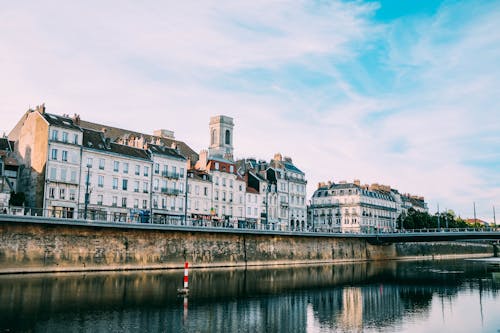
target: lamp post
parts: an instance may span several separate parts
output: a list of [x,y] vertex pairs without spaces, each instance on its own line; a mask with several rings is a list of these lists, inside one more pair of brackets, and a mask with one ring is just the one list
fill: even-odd
[[87,168],[86,187],[84,204],[84,220],[88,219],[87,218],[87,214],[89,199],[89,189],[90,175],[90,171],[91,165],[89,164],[87,164]]
[[184,222],[186,226],[187,224],[187,218],[188,200],[188,172],[186,169],[186,173],[185,190],[185,201],[184,218]]
[[439,202],[437,205],[437,227],[439,231],[440,228],[440,215],[439,206]]
[[268,194],[270,189],[270,185],[268,184],[266,184],[266,229],[267,229],[269,224],[268,217]]

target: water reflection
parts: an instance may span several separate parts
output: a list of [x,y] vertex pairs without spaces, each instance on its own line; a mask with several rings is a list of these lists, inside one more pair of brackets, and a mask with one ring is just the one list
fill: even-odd
[[[191,270],[190,275],[191,295],[187,298],[178,297],[176,292],[182,281],[183,271],[76,274],[0,276],[0,330],[51,332],[63,331],[116,332],[132,331],[151,332],[175,331],[182,332],[265,332],[346,331],[419,331],[422,327],[439,328],[443,330],[467,331],[473,323],[472,331],[494,331],[500,328],[500,319],[495,319],[494,312],[498,310],[499,268],[484,263],[460,260],[433,262],[389,262],[265,269],[231,270]],[[468,318],[460,317],[461,310]]]

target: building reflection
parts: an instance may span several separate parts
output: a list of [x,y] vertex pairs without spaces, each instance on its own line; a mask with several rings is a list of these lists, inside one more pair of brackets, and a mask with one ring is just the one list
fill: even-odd
[[169,331],[189,332],[194,331],[232,332],[237,331],[261,331],[284,332],[306,331],[312,326],[341,331],[360,331],[394,326],[406,321],[428,315],[434,297],[450,296],[462,291],[478,290],[496,296],[500,285],[484,267],[462,264],[459,273],[444,273],[458,269],[435,264],[399,263],[394,262],[291,268],[235,270],[193,270],[190,278],[191,294],[186,305],[176,292],[182,281],[183,271],[124,273],[69,274],[28,276],[0,276],[0,330],[23,331],[142,331],[146,332]]

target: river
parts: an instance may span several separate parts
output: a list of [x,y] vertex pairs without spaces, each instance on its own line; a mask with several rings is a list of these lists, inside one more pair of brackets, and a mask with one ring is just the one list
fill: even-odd
[[0,276],[0,332],[288,332],[500,332],[500,261],[495,264],[478,260],[443,260],[439,261],[394,261],[315,266],[206,270],[190,269],[190,295],[186,298],[177,296],[177,288],[182,286],[183,270],[118,272],[11,275]]

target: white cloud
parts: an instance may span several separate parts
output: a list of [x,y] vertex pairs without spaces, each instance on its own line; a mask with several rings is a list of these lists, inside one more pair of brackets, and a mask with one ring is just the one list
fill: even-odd
[[[310,195],[318,181],[360,178],[366,182],[386,182],[402,190],[424,195],[435,205],[436,201],[470,215],[468,203],[477,198],[485,207],[500,196],[498,188],[485,188],[485,180],[475,169],[462,163],[472,156],[491,157],[462,143],[484,132],[497,132],[500,127],[495,104],[499,89],[497,60],[499,56],[498,11],[475,9],[475,15],[458,25],[453,15],[468,8],[443,6],[437,16],[387,25],[375,23],[371,15],[378,5],[358,2],[319,4],[293,1],[211,2],[134,2],[130,1],[66,3],[58,0],[42,3],[7,3],[0,13],[0,98],[1,130],[10,130],[28,106],[46,102],[50,113],[78,113],[88,120],[149,132],[158,127],[174,130],[177,136],[198,150],[207,146],[209,116],[226,113],[236,119],[236,155],[270,159],[276,151],[292,156],[297,165],[308,173]],[[339,66],[360,65],[359,55],[386,40],[382,62],[395,76],[393,90],[369,96],[359,89]],[[318,88],[301,89],[308,84],[287,85],[289,78],[262,85],[247,77],[241,78],[246,85],[231,90],[229,77],[246,69],[267,69],[271,75],[290,64],[323,74],[332,81]],[[370,70],[359,74],[365,86],[377,86],[382,79]],[[497,134],[487,145],[499,144]],[[500,183],[497,175],[488,179]]]

